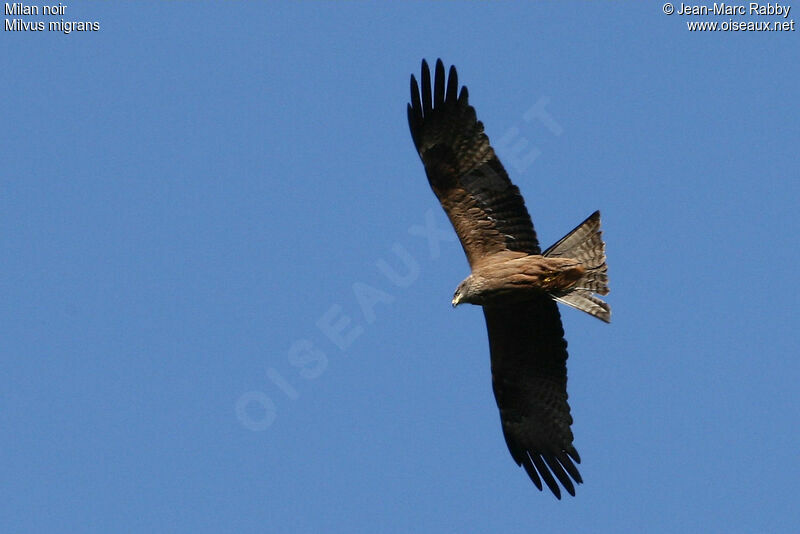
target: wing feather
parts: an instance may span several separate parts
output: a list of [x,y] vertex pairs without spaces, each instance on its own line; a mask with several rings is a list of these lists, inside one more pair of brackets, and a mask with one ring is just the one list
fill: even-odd
[[430,184],[456,230],[471,266],[492,253],[511,250],[535,254],[541,253],[532,222],[517,187],[513,185],[491,146],[473,107],[468,102],[468,90],[464,86],[458,93],[458,77],[455,67],[450,67],[447,79],[441,59],[436,63],[432,88],[430,68],[423,59],[419,86],[413,74],[411,78],[411,102],[408,107],[408,117],[412,138],[425,167]]
[[581,475],[573,462],[580,463],[580,458],[573,445],[572,420],[568,403],[566,364],[568,353],[557,305],[549,296],[543,295],[530,301],[498,307],[484,307],[490,345],[493,387],[500,414],[503,431],[510,453],[518,465],[522,465],[536,486],[542,488],[540,477],[559,499],[561,494],[556,478],[570,495],[575,495],[574,483],[582,483]]

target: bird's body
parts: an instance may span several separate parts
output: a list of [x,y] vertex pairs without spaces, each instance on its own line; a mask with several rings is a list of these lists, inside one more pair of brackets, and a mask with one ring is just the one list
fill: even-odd
[[457,288],[451,304],[469,303],[483,306],[489,338],[493,387],[508,448],[514,460],[523,467],[540,490],[543,481],[559,499],[559,483],[574,496],[574,482],[583,482],[575,464],[581,460],[573,444],[572,419],[567,401],[566,378],[567,347],[556,300],[586,312],[608,323],[611,308],[597,296],[608,294],[604,243],[601,238],[599,211],[595,213],[543,253],[518,187],[514,186],[492,148],[473,107],[469,104],[466,86],[459,91],[456,69],[451,66],[448,77],[439,59],[432,85],[429,67],[423,60],[420,87],[413,75],[408,115],[412,138],[423,163],[430,185],[457,232],[472,272]]
[[503,305],[508,303],[527,300],[537,293],[559,295],[568,293],[584,275],[586,271],[585,267],[572,258],[551,258],[508,250],[497,253],[490,257],[491,261],[479,262],[473,267],[470,275],[458,287],[453,299],[453,305],[467,303],[484,306]]

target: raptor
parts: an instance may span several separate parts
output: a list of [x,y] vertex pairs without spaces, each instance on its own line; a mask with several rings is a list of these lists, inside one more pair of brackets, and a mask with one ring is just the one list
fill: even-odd
[[430,184],[459,237],[472,272],[456,289],[451,305],[466,303],[482,306],[488,331],[493,386],[505,439],[514,462],[522,466],[540,491],[545,483],[557,498],[561,498],[561,487],[574,496],[576,483],[583,482],[578,468],[580,457],[573,444],[572,419],[568,403],[566,362],[568,355],[557,300],[609,323],[611,307],[598,296],[608,294],[607,267],[598,211],[591,215],[567,235],[542,253],[528,212],[518,189],[509,179],[470,103],[467,87],[459,87],[456,69],[451,66],[446,77],[443,61],[437,60],[432,83],[429,65],[423,60],[419,85],[412,74],[408,119],[413,142],[423,163]]

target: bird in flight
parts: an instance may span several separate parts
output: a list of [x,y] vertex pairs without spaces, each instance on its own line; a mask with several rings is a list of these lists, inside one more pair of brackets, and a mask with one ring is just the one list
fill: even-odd
[[456,69],[452,65],[446,78],[442,60],[437,60],[432,85],[429,65],[423,59],[420,83],[411,75],[411,102],[408,106],[408,119],[413,142],[423,163],[431,187],[453,225],[471,268],[471,274],[457,286],[451,305],[466,303],[483,306],[489,340],[493,389],[499,410],[505,440],[515,462],[523,467],[535,485],[542,491],[542,480],[559,500],[562,493],[556,478],[570,495],[575,495],[574,483],[583,482],[578,470],[580,457],[573,444],[572,423],[566,387],[567,346],[556,300],[609,323],[611,307],[597,296],[608,294],[605,248],[600,227],[600,215],[597,211],[547,250],[541,251],[534,228],[518,188],[513,185],[490,144],[473,107],[469,104],[467,87],[459,87]]

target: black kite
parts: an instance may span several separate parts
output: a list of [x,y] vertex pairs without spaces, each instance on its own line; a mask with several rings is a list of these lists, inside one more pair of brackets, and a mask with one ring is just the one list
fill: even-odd
[[469,105],[467,87],[459,89],[456,68],[450,67],[448,78],[441,60],[437,61],[433,86],[428,65],[422,60],[421,88],[412,74],[408,117],[412,138],[423,163],[430,184],[455,229],[471,267],[471,274],[456,289],[452,304],[469,303],[483,306],[489,338],[493,387],[508,448],[517,465],[522,465],[536,486],[542,490],[542,479],[558,499],[562,495],[556,478],[571,495],[575,494],[574,484],[583,482],[575,464],[581,460],[574,446],[566,384],[567,345],[556,300],[610,322],[610,307],[595,295],[608,294],[605,246],[601,238],[600,215],[597,211],[566,236],[543,253],[518,188],[512,184],[494,152],[473,107]]

